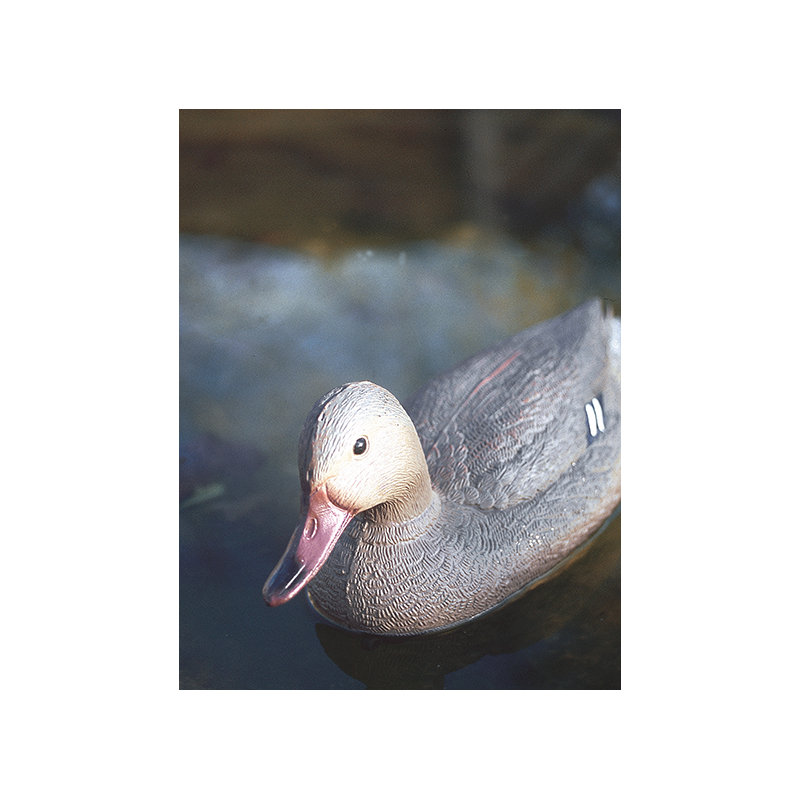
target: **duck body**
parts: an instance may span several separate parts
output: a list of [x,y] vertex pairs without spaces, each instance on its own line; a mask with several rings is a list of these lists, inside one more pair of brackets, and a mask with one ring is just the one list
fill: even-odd
[[448,629],[493,610],[549,572],[595,532],[620,502],[620,322],[604,312],[600,300],[591,300],[567,313],[522,332],[482,352],[429,382],[402,407],[388,391],[368,382],[348,384],[327,394],[312,408],[301,435],[299,464],[304,495],[304,515],[283,558],[264,586],[264,597],[271,606],[293,597],[306,583],[312,604],[328,620],[347,629],[381,635],[409,635]]

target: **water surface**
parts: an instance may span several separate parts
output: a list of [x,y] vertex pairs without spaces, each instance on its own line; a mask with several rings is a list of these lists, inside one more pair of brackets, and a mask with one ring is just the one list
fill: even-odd
[[402,399],[435,375],[491,343],[572,306],[598,292],[598,275],[564,249],[536,253],[502,237],[481,245],[418,243],[388,250],[354,250],[325,261],[290,251],[214,237],[181,237],[181,343],[180,684],[182,688],[232,689],[485,688],[620,688],[620,531],[618,518],[559,573],[504,609],[450,633],[399,640],[360,636],[329,627],[316,616],[304,597],[270,610],[261,599],[261,586],[284,550],[300,511],[296,442],[307,411],[318,397],[342,382],[367,379],[383,385]]

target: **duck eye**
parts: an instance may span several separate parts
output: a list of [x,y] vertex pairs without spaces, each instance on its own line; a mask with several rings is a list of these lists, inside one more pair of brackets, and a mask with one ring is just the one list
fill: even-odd
[[356,455],[361,455],[366,451],[367,447],[367,440],[363,437],[359,437],[356,441],[353,447],[353,453]]

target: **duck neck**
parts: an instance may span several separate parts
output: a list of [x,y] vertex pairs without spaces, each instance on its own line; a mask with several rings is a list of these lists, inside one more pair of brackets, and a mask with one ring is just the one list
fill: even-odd
[[364,512],[364,516],[372,523],[387,527],[406,524],[418,518],[427,512],[435,502],[437,497],[432,487],[428,470],[421,448],[419,448],[418,457],[414,459],[413,469],[407,471],[403,487],[398,489],[392,499]]

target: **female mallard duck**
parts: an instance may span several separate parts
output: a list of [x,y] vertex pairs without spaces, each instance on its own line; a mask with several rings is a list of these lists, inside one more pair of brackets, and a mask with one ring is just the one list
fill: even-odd
[[522,332],[486,350],[429,382],[408,401],[405,408],[386,390],[369,382],[350,383],[330,391],[312,407],[300,436],[299,464],[304,510],[287,550],[262,589],[266,602],[273,607],[290,599],[312,580],[308,592],[315,608],[333,623],[352,630],[382,635],[409,635],[451,628],[496,608],[545,575],[601,526],[620,501],[620,324],[595,298],[560,316]]

